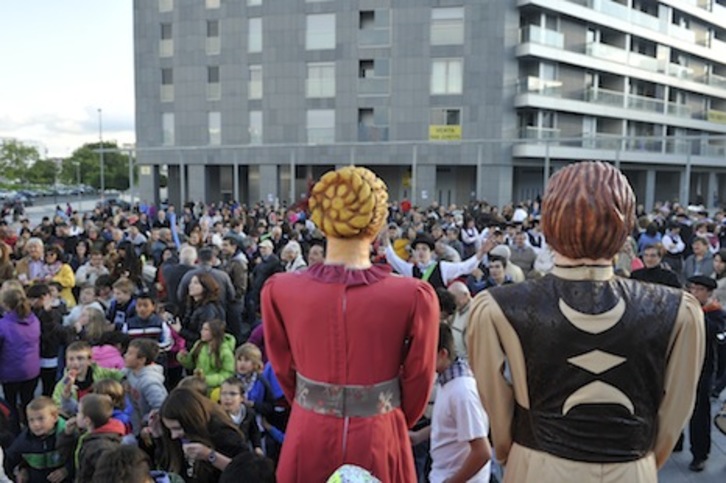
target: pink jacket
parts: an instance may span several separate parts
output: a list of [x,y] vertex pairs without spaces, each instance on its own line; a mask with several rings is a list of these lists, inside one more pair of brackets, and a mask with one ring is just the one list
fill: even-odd
[[125,366],[123,357],[119,350],[114,345],[105,345],[101,346],[94,346],[92,349],[92,358],[98,366],[106,368],[117,369],[123,369]]

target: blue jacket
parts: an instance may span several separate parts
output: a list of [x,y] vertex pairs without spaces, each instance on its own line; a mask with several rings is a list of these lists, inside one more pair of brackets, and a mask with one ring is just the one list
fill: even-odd
[[35,314],[31,313],[22,320],[15,311],[7,311],[0,321],[0,383],[28,381],[40,375],[40,323]]

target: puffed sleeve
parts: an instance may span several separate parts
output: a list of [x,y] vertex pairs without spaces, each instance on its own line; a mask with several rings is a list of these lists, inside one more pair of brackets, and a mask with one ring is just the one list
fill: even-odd
[[705,327],[703,311],[698,302],[692,295],[684,292],[672,333],[667,360],[664,389],[665,393],[658,412],[658,429],[654,451],[658,468],[662,467],[670,455],[694,407],[697,388],[705,355]]
[[275,293],[279,277],[273,276],[265,284],[262,289],[261,298],[263,327],[266,353],[270,361],[287,400],[292,404],[295,394],[295,376],[296,372],[293,363],[290,345],[283,320],[275,302]]
[[432,388],[435,371],[440,313],[438,299],[432,286],[424,282],[418,282],[415,294],[413,314],[407,339],[408,346],[401,370],[402,407],[408,426],[412,427],[422,415],[427,405]]

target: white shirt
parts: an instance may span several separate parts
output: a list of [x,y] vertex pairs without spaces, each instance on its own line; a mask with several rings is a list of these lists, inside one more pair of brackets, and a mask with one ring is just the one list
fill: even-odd
[[[471,377],[458,377],[439,387],[433,411],[430,455],[432,459],[432,468],[430,476],[430,483],[437,483],[442,482],[451,477],[457,472],[470,452],[470,446],[469,441],[480,438],[487,438],[489,427],[488,417],[482,406],[477,390],[475,378]],[[468,482],[481,483],[486,483],[490,481],[491,462],[489,462]]]
[[[461,262],[452,262],[440,261],[439,264],[441,276],[445,286],[455,279],[461,276],[470,274],[478,265],[480,261],[475,254],[473,256]],[[396,272],[404,276],[412,277],[414,264],[405,261],[398,256],[390,244],[385,248],[387,261]],[[424,267],[421,272],[425,271]]]

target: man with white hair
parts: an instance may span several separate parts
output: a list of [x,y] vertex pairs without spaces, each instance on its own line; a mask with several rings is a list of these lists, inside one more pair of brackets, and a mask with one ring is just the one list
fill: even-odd
[[182,279],[186,273],[194,269],[197,259],[197,249],[191,246],[185,246],[179,251],[179,264],[164,264],[161,268],[166,286],[167,302],[177,310],[180,306],[180,301],[177,296],[177,290]]
[[457,356],[467,360],[466,333],[469,321],[469,312],[470,302],[472,298],[469,289],[463,282],[455,281],[447,289],[454,297],[456,305],[456,311],[453,319],[450,325],[452,330]]
[[286,244],[282,250],[281,257],[282,260],[285,265],[285,272],[293,272],[307,268],[307,264],[303,258],[300,244],[296,241],[291,241]]

